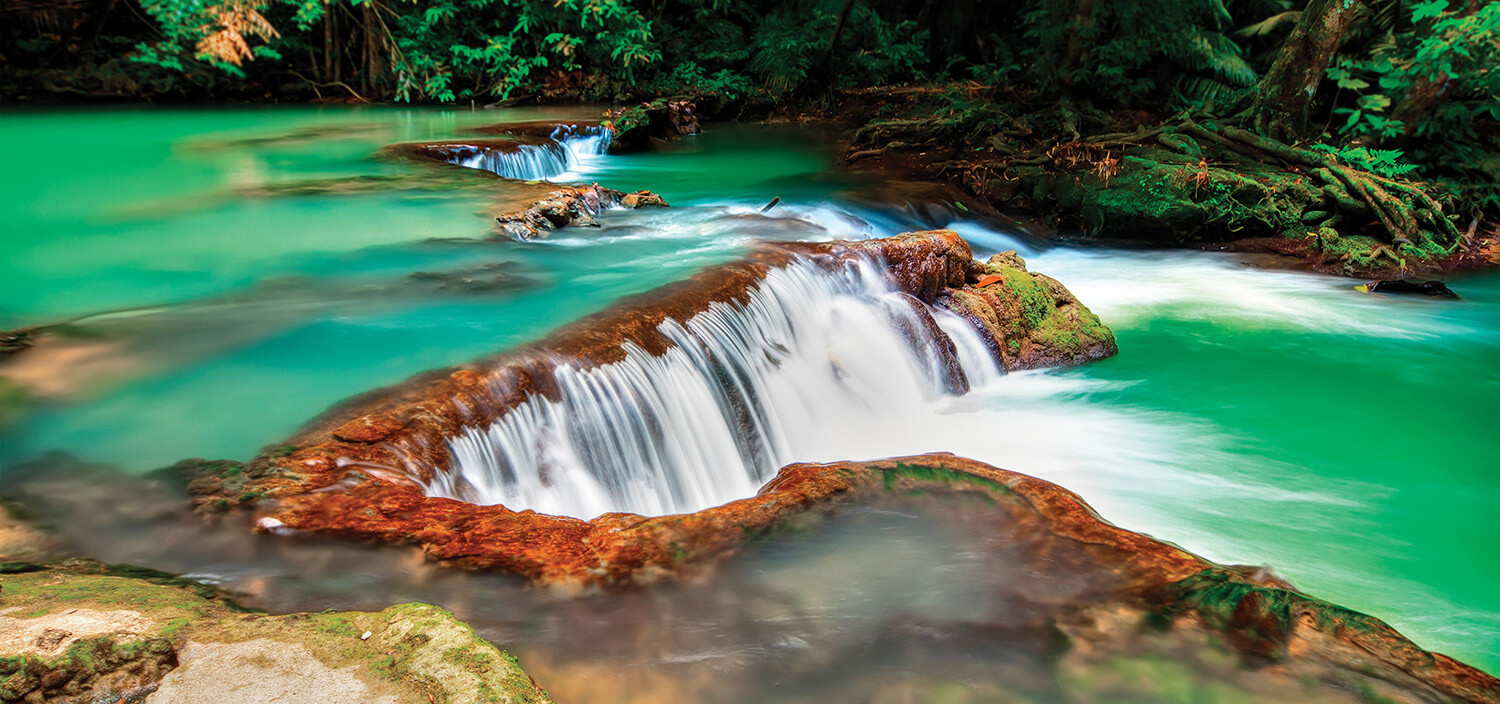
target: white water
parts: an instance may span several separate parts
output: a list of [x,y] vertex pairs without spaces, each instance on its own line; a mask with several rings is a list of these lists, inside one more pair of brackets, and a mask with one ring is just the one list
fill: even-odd
[[942,352],[952,340],[967,377],[978,384],[992,383],[1000,373],[970,326],[948,312],[930,310],[947,340],[932,334],[911,298],[892,292],[871,267],[853,264],[840,275],[830,275],[803,261],[769,273],[744,306],[718,304],[684,323],[668,321],[660,328],[676,345],[658,358],[632,347],[624,361],[587,371],[563,364],[555,372],[561,394],[557,402],[535,396],[486,428],[472,428],[449,441],[458,472],[428,486],[429,494],[588,518],[614,510],[654,515],[693,511],[751,495],[783,465],[799,460],[832,459],[829,444],[884,424],[886,418],[941,404],[950,381]]
[[559,126],[545,143],[537,145],[522,145],[513,151],[485,150],[475,155],[455,162],[465,167],[489,171],[506,178],[521,180],[569,180],[577,178],[595,164],[599,157],[607,153],[613,134],[608,128]]

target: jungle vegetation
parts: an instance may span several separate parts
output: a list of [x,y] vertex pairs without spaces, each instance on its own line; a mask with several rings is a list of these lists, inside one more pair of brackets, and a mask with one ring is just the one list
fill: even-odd
[[914,85],[933,97],[920,116],[891,114],[869,134],[900,142],[941,140],[1023,161],[1069,143],[1108,145],[1154,129],[1194,142],[1175,151],[1200,158],[1204,144],[1230,157],[1257,154],[1327,175],[1328,186],[1382,226],[1389,259],[1451,255],[1480,221],[1500,218],[1500,2],[1482,0],[685,0],[7,0],[0,9],[1,94],[8,101],[105,98],[389,101],[473,104],[573,101],[626,103],[668,96],[762,106],[815,105],[840,91]]

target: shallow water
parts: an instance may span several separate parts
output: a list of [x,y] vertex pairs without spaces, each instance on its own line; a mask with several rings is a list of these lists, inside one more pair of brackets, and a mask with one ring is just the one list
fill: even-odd
[[[606,213],[601,230],[563,230],[544,243],[476,242],[488,229],[480,213],[504,186],[399,189],[358,195],[267,196],[266,187],[305,178],[416,174],[420,167],[369,158],[391,141],[450,137],[468,126],[537,115],[382,109],[273,111],[113,111],[0,115],[7,186],[0,190],[0,329],[146,305],[149,309],[76,323],[59,367],[22,370],[61,387],[0,439],[0,472],[52,449],[142,472],[190,456],[243,458],[283,438],[336,400],[429,368],[460,362],[540,336],[552,327],[736,255],[755,238],[822,239],[879,235],[944,223],[943,208],[870,205],[893,197],[887,184],[833,171],[826,138],[792,129],[725,127],[652,154],[600,158],[575,175],[623,190],[650,188],[674,204],[671,210]],[[1118,333],[1121,355],[1079,370],[1011,375],[966,395],[905,406],[861,425],[830,427],[798,446],[800,460],[847,459],[946,450],[1053,480],[1082,494],[1108,518],[1218,560],[1268,564],[1315,596],[1380,616],[1421,644],[1493,671],[1500,668],[1500,551],[1500,479],[1493,422],[1500,400],[1500,274],[1453,276],[1457,302],[1361,295],[1344,279],[1257,268],[1229,255],[1057,248],[1040,251],[977,222],[955,224],[981,253],[1021,248],[1032,268],[1060,279]],[[484,621],[481,594],[512,583],[468,579],[461,590],[426,572],[415,582],[358,576],[337,560],[275,569],[265,546],[247,552],[238,567],[167,541],[125,541],[101,534],[92,548],[101,554],[263,586],[265,604],[282,608],[379,605],[422,594]],[[697,613],[684,606],[675,622],[751,662],[776,663],[789,651],[759,643],[776,614],[748,597],[755,579],[826,602],[837,613],[859,599],[818,584],[816,572],[755,566],[734,567],[730,587]],[[569,654],[547,636],[571,608],[542,607],[492,616],[486,633],[563,671]],[[407,278],[414,271],[503,273],[491,288],[451,290]],[[630,599],[650,601],[657,618],[672,618],[671,598],[639,595],[591,602],[626,634]],[[797,551],[878,555],[880,550],[836,531]],[[919,586],[892,580],[869,621],[901,611]],[[690,638],[690,653],[659,646],[658,660],[717,656]],[[963,552],[912,541],[912,555]],[[783,200],[766,218],[747,217],[774,196]],[[915,556],[912,569],[942,574],[951,557],[923,567]],[[871,565],[852,564],[847,574],[870,578]]]

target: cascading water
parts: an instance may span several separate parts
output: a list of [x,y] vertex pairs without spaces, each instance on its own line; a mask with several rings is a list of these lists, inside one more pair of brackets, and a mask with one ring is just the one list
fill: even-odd
[[456,159],[455,163],[466,167],[489,171],[506,178],[522,180],[542,180],[559,178],[580,170],[608,151],[613,133],[606,127],[562,125],[555,129],[547,141],[541,144],[521,144],[511,151],[483,149],[474,154]]
[[770,272],[743,305],[717,304],[683,323],[669,319],[659,328],[676,345],[658,357],[632,346],[621,362],[586,370],[563,364],[555,369],[559,398],[532,397],[486,428],[470,428],[448,441],[455,460],[453,472],[441,474],[428,486],[428,494],[514,508],[586,517],[619,510],[654,515],[697,510],[751,495],[783,465],[806,458],[824,434],[844,435],[894,409],[925,406],[946,394],[953,382],[951,349],[965,377],[986,384],[1001,373],[970,326],[950,312],[929,309],[907,295],[893,292],[871,266],[859,264],[833,275],[804,260]]

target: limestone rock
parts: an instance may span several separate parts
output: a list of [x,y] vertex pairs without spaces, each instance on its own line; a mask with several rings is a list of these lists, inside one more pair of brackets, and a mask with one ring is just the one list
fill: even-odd
[[557,228],[569,226],[599,226],[594,217],[603,209],[617,205],[623,205],[626,198],[637,204],[624,207],[636,207],[644,202],[641,194],[649,195],[665,207],[665,202],[647,191],[627,195],[611,189],[591,185],[554,190],[542,199],[496,216],[496,232],[503,237],[522,240],[538,238]]
[[363,703],[417,704],[434,701],[540,704],[550,700],[513,660],[443,610],[423,604],[403,604],[377,612],[329,612],[275,616],[243,612],[214,597],[170,585],[184,580],[136,578],[95,563],[76,561],[50,565],[10,566],[0,581],[0,701],[44,701],[64,704],[127,699],[155,704],[206,704],[233,701],[276,701],[312,704]]
[[333,436],[337,439],[347,442],[370,443],[376,443],[384,440],[399,432],[403,428],[401,424],[390,418],[374,415],[365,415],[348,422],[333,431]]
[[[686,515],[652,517],[610,513],[588,521],[424,497],[414,490],[366,484],[314,501],[301,496],[287,501],[274,515],[290,526],[356,537],[418,536],[429,556],[474,567],[507,569],[554,587],[580,588],[592,584],[647,585],[666,577],[701,575],[760,537],[815,530],[831,517],[863,507],[901,511],[901,501],[916,501],[990,515],[979,524],[994,526],[993,558],[1023,573],[1055,573],[1078,584],[1086,597],[1053,601],[1038,595],[1033,622],[1013,624],[1003,637],[1059,650],[1061,684],[1079,700],[1154,700],[1141,683],[1115,678],[1119,668],[1159,671],[1160,685],[1208,675],[1218,688],[1248,693],[1246,701],[1363,701],[1347,692],[1367,692],[1373,701],[1500,702],[1500,681],[1444,656],[1424,651],[1379,620],[1305,595],[1280,578],[1262,571],[1215,564],[1170,544],[1107,523],[1078,496],[1052,483],[943,453],[874,461],[788,465],[755,496]],[[899,642],[922,634],[921,623],[909,633],[891,635]],[[998,636],[975,633],[980,644]]]
[[668,207],[668,205],[662,197],[648,190],[642,190],[623,196],[620,200],[620,205],[625,208],[633,209],[645,207]]

